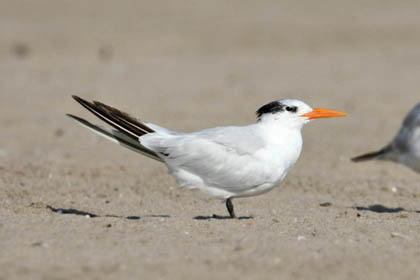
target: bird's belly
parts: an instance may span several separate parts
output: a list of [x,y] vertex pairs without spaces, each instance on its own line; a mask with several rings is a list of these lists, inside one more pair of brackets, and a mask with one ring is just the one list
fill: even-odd
[[[273,164],[264,164],[264,167],[257,168],[251,164],[248,166],[243,166],[243,169],[236,170],[243,175],[239,176],[232,171],[229,182],[213,182],[204,176],[192,173],[182,169],[170,170],[170,174],[174,176],[178,185],[187,189],[197,189],[201,192],[212,197],[222,199],[226,199],[230,197],[244,197],[260,195],[271,190],[280,183],[287,173],[288,169],[282,163],[281,165],[272,163]],[[234,179],[236,176],[237,180]]]
[[278,185],[282,181],[296,161],[298,156],[298,153],[297,156],[293,158],[289,156],[289,160],[285,161],[283,157],[273,158],[266,160],[264,164],[264,168],[260,168],[260,178],[264,178],[260,183],[248,188],[247,189],[237,193],[234,197],[245,197],[258,195],[263,194],[271,190]]
[[265,183],[258,186],[256,186],[240,193],[238,193],[231,197],[246,197],[260,195],[270,191],[271,190],[275,187],[277,186],[277,184],[269,183]]
[[263,152],[262,154],[257,153],[251,157],[244,157],[233,164],[225,163],[219,169],[215,168],[206,169],[202,168],[194,168],[186,169],[177,167],[173,168],[169,167],[171,175],[175,177],[177,182],[181,187],[189,189],[197,189],[204,193],[213,197],[224,199],[231,197],[245,197],[259,195],[267,192],[271,190],[281,182],[297,159],[298,154],[293,157],[289,155],[285,156],[284,153],[278,153],[271,151],[272,153]]

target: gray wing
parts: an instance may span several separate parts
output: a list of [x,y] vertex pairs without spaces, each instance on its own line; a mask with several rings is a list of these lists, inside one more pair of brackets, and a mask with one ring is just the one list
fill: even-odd
[[206,186],[218,187],[228,190],[244,190],[261,184],[269,180],[269,168],[263,164],[258,159],[258,151],[264,150],[264,142],[253,129],[252,125],[245,127],[225,127],[209,129],[187,134],[175,135],[163,135],[158,133],[145,135],[140,138],[141,143],[151,150],[162,155],[165,162],[173,173],[180,169],[200,178]]
[[414,152],[418,151],[420,154],[420,102],[407,114],[400,129],[390,145],[401,153],[405,153]]

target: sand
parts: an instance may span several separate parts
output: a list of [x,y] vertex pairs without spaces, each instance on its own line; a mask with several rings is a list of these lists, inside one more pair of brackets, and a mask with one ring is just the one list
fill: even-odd
[[[353,163],[348,160],[353,156],[382,147],[393,137],[406,113],[419,101],[420,53],[420,20],[417,1],[390,2],[378,1],[159,1],[60,1],[0,1],[0,279],[382,279],[415,279],[420,277],[420,190],[419,175],[402,166],[387,162]],[[268,101],[290,97],[302,99],[310,105],[346,111],[349,117],[315,121],[304,127],[304,149],[299,161],[279,187],[262,196],[234,200],[235,210],[242,219],[213,219],[212,214],[227,215],[224,203],[178,187],[162,165],[100,138],[66,117],[64,113],[72,113],[99,122],[70,98],[71,94],[99,100],[127,111],[138,117],[174,129],[186,131],[222,125],[255,123],[255,110]]]

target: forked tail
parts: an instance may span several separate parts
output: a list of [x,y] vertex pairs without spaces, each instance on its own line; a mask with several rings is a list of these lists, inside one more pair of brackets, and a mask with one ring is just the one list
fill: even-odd
[[154,133],[155,131],[143,123],[123,112],[117,109],[97,101],[89,102],[77,96],[73,95],[73,98],[84,107],[100,119],[112,126],[114,129],[98,126],[90,123],[82,118],[70,114],[66,114],[85,127],[104,137],[125,147],[149,157],[159,161],[163,160],[153,151],[142,145],[139,139],[141,136],[150,133]]

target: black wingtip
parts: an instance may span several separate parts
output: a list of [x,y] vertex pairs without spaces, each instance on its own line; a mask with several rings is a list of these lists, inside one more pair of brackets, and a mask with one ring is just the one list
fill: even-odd
[[72,95],[72,98],[76,101],[83,106],[90,105],[90,104],[91,103],[86,100],[76,95]]
[[73,99],[75,99],[77,101],[81,99],[79,96],[75,95],[71,95]]
[[80,123],[88,126],[91,125],[89,122],[84,119],[71,114],[65,114],[69,117]]
[[73,99],[92,113],[99,118],[121,132],[134,139],[137,139],[141,136],[145,134],[155,132],[155,131],[136,119],[130,116],[130,115],[115,108],[104,104],[98,101],[89,102],[75,95],[72,95]]
[[76,116],[72,114],[67,113],[66,116],[70,117],[70,118],[80,121],[84,119],[80,119],[82,118]]

